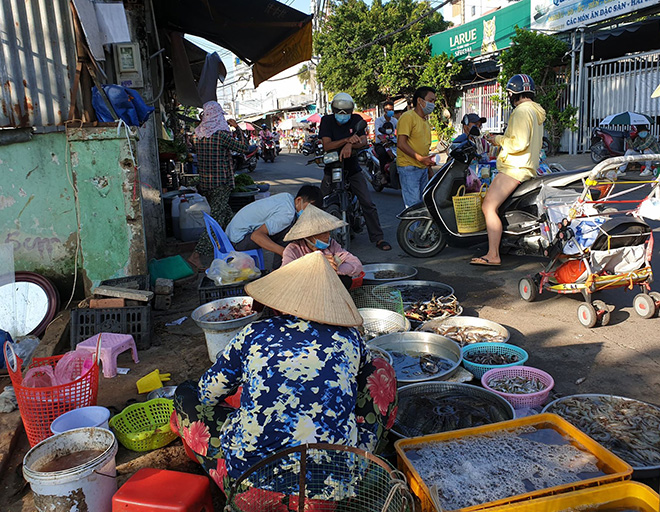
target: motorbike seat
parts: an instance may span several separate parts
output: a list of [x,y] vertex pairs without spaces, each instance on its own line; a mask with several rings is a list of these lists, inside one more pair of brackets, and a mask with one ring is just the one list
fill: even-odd
[[629,134],[627,131],[615,130],[605,128],[601,127],[598,127],[598,130],[602,131],[604,133],[608,134],[613,137],[618,138],[625,138],[629,136]]
[[510,197],[513,198],[522,196],[540,188],[543,184],[547,185],[551,185],[555,182],[564,182],[568,176],[585,173],[585,171],[577,170],[579,171],[571,171],[556,173],[534,178],[521,183],[513,192]]

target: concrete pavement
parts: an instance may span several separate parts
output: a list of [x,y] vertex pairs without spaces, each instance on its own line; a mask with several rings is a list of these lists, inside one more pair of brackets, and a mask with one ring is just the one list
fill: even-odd
[[[535,303],[527,303],[518,298],[517,285],[520,278],[540,271],[545,261],[539,258],[506,255],[500,268],[475,267],[468,264],[471,257],[485,253],[485,247],[456,248],[448,247],[435,257],[426,259],[411,258],[396,243],[397,215],[403,208],[400,192],[388,189],[380,193],[372,192],[386,237],[393,247],[392,251],[382,252],[369,242],[366,232],[356,236],[351,249],[364,263],[388,262],[409,264],[418,267],[419,278],[444,282],[452,286],[465,310],[464,314],[483,317],[506,325],[512,331],[511,342],[526,349],[531,354],[528,364],[548,371],[555,379],[557,392],[563,395],[578,393],[612,393],[659,403],[660,379],[660,319],[643,320],[635,314],[632,307],[633,297],[638,293],[637,289],[628,291],[623,288],[600,292],[598,298],[613,306],[610,325],[589,330],[578,324],[576,309],[582,300],[582,295],[556,295],[545,291]],[[273,164],[260,162],[252,177],[271,184],[271,193],[289,192],[294,194],[302,184],[320,182],[323,170],[314,165],[306,166],[306,157],[283,152]],[[592,164],[587,154],[574,157],[562,155],[549,161],[562,164],[567,170],[591,168]],[[584,382],[579,385],[575,382],[583,378]]]

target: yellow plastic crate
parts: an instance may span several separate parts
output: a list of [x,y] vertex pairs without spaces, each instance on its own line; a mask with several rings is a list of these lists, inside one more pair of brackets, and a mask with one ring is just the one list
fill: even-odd
[[528,426],[540,429],[551,428],[575,445],[597,458],[599,467],[606,475],[540,490],[452,511],[447,510],[442,512],[469,512],[563,493],[629,479],[632,473],[631,466],[569,423],[557,415],[548,413],[487,425],[420,437],[399,440],[395,444],[399,468],[407,476],[412,492],[421,500],[422,512],[432,512],[436,510],[431,500],[429,488],[406,456],[406,451],[416,448],[418,445],[448,441],[466,437],[506,431]]
[[648,486],[635,482],[629,481],[608,484],[600,487],[587,489],[508,505],[489,508],[487,512],[558,512],[591,506],[607,505],[607,508],[638,508],[645,512],[656,512],[660,510],[660,496]]

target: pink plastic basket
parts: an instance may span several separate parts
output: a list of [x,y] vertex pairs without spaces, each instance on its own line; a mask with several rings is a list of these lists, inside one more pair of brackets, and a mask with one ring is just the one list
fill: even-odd
[[[515,366],[504,368],[497,368],[490,370],[483,375],[481,382],[484,388],[501,396],[509,402],[516,409],[537,407],[543,405],[547,399],[551,390],[554,386],[554,380],[549,374],[539,369],[527,366]],[[488,384],[494,378],[521,377],[530,379],[535,378],[546,386],[543,390],[535,393],[527,394],[516,394],[504,393],[491,388]]]

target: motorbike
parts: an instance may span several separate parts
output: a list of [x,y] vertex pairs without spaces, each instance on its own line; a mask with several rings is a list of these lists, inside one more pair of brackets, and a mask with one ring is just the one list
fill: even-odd
[[[477,148],[468,140],[453,149],[448,160],[431,179],[424,190],[422,203],[409,207],[397,216],[400,220],[397,232],[397,240],[401,248],[408,254],[414,257],[431,257],[442,251],[448,244],[454,246],[468,246],[487,242],[487,232],[460,233],[457,228],[452,199],[458,192],[459,187],[465,184],[466,173],[471,162],[478,157]],[[567,171],[559,173],[553,173],[523,182],[500,207],[499,212],[503,224],[502,251],[533,255],[545,256],[548,248],[548,244],[542,232],[545,226],[545,213],[538,208],[539,197],[545,185],[565,190],[571,189],[578,193],[583,189],[583,180],[589,176],[590,171]]]
[[240,170],[246,169],[250,172],[252,172],[256,169],[258,156],[258,146],[254,145],[249,145],[247,153],[237,152],[231,152],[232,164],[232,169],[235,173]]
[[[396,162],[396,154],[397,150],[396,145],[393,141],[389,141],[383,145],[394,154],[394,158],[385,165],[384,169],[381,169],[380,161],[376,152],[375,145],[370,148],[369,154],[370,162],[367,167],[369,174],[369,180],[373,188],[376,192],[380,192],[385,188],[391,188],[399,191],[401,188]],[[384,176],[387,179],[383,180]]]
[[280,154],[281,152],[281,147],[279,139],[275,141],[275,148],[276,156]]
[[269,161],[274,162],[276,155],[275,144],[272,138],[267,138],[262,141],[262,158],[265,162]]
[[322,140],[315,135],[312,135],[310,139],[302,144],[302,148],[301,150],[304,156],[308,156],[313,154],[317,156],[322,155],[324,153]]
[[632,134],[628,131],[611,130],[601,127],[596,127],[592,130],[591,139],[590,154],[593,162],[598,163],[607,158],[617,156],[621,156],[625,154],[625,141]]

